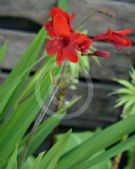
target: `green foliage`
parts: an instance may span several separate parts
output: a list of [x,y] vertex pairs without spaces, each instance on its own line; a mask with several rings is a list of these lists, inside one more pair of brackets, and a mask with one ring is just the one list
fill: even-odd
[[[87,132],[82,132],[72,133],[70,137],[68,142],[67,143],[64,153],[66,153],[80,144],[84,141],[93,136],[94,133],[89,131]],[[55,141],[58,141],[65,135],[63,134],[58,134],[55,139],[57,140]]]
[[132,169],[134,161],[135,155],[135,147],[133,148],[128,150],[128,160],[127,164],[124,169]]
[[56,165],[57,162],[63,153],[66,145],[68,141],[71,131],[70,131],[66,133],[62,139],[61,139],[57,142],[56,143],[44,157],[41,163],[39,168],[42,169],[46,168],[47,169],[54,169]]
[[89,67],[90,69],[89,65],[89,61],[88,57],[84,56],[80,56],[82,55],[79,53],[78,54],[79,60],[77,64],[76,64],[69,62],[68,65],[69,63],[69,67],[68,71],[70,75],[70,78],[74,79],[78,79],[80,74],[87,75],[89,72]]
[[[44,43],[45,38],[46,34],[45,33],[43,28],[36,37],[30,46],[26,51],[9,76],[0,89],[0,94],[4,98],[0,103],[1,107],[0,108],[2,114],[5,115],[8,108],[13,110],[9,116],[8,114],[8,119],[3,119],[3,123],[0,130],[1,137],[0,142],[0,169],[7,165],[7,169],[17,168],[17,149],[14,149],[19,142],[19,151],[18,149],[19,154],[23,152],[22,149],[25,148],[25,144],[27,144],[27,139],[29,139],[29,133],[26,137],[24,135],[30,125],[43,105],[45,100],[47,100],[54,87],[50,77],[50,72],[52,73],[53,77],[57,80],[62,69],[57,66],[55,62],[55,58],[54,57],[46,59],[46,63],[39,69],[31,79],[31,80],[26,83],[25,78],[26,80],[28,76],[33,67],[37,63],[36,59],[39,55],[39,53]],[[69,104],[65,106],[60,110],[41,124],[38,128],[31,141],[30,146],[28,150],[28,155],[31,155],[56,126],[60,123],[60,120],[65,116],[66,110],[72,106],[79,98],[78,98]],[[35,161],[31,156],[28,156],[26,160],[23,164],[23,168],[31,167],[35,169],[39,167],[40,169],[46,165],[46,160],[50,160],[50,153],[52,162],[53,163],[48,163],[48,169],[55,165],[55,164],[61,155],[63,151],[66,144],[67,139],[68,135],[65,135],[65,139],[62,140],[56,144],[54,148],[52,148],[42,160],[43,154],[40,154]],[[39,98],[38,97],[39,95],[42,101],[38,102]],[[17,90],[23,86],[23,90]],[[5,94],[4,91],[8,91]],[[56,117],[60,115],[60,118]],[[33,167],[31,164],[34,163]],[[25,80],[25,85],[23,84]],[[33,160],[29,160],[29,159],[33,159]],[[63,146],[62,148],[61,143]]]
[[13,153],[9,159],[6,169],[17,169],[17,147],[16,147]]
[[[135,117],[135,115],[133,115],[128,118],[117,123],[107,128],[102,131],[97,133],[90,138],[85,141],[78,146],[73,149],[64,155],[61,159],[58,164],[58,168],[57,166],[56,169],[63,169],[61,168],[67,169],[72,168],[77,169],[82,169],[83,163],[86,162],[87,162],[88,159],[106,148],[110,147],[112,145],[118,141],[121,137],[134,131],[135,129],[134,123]],[[117,144],[120,146],[122,143]],[[110,138],[112,139],[107,139]],[[90,164],[89,166],[91,166]],[[81,167],[79,167],[80,165]],[[134,143],[135,145],[135,142]],[[107,151],[106,152],[107,154]],[[79,165],[76,165],[77,164]]]
[[66,11],[68,10],[68,7],[67,2],[68,4],[67,0],[58,0],[58,7],[61,8]]
[[[31,144],[28,150],[28,155],[32,155],[34,152],[39,146],[47,137],[60,122],[64,117],[66,113],[67,109],[68,109],[73,105],[80,99],[78,98],[72,101],[67,105],[63,106],[63,108],[62,108],[57,112],[42,123],[38,128],[36,132],[31,141]],[[29,136],[26,136],[22,142],[23,145],[29,138]]]
[[45,153],[43,152],[41,153],[39,153],[38,157],[30,163],[33,165],[29,168],[34,169],[38,169],[40,166],[42,160]]
[[118,82],[121,86],[122,84],[122,87],[114,92],[112,93],[115,94],[119,95],[119,99],[118,99],[115,107],[118,107],[123,106],[123,113],[120,115],[124,118],[125,118],[130,115],[135,114],[135,71],[133,68],[130,72],[130,74],[131,82],[130,82],[126,80],[116,80],[116,82]]
[[[40,50],[43,45],[45,40],[46,34],[44,30],[44,28],[43,27],[37,36],[36,36],[35,40],[31,44],[23,55],[18,63],[5,81],[1,87],[0,85],[0,97],[3,98],[0,103],[0,114],[4,114],[6,111],[4,111],[6,107],[6,110],[10,107],[9,105],[13,105],[15,101],[18,96],[17,94],[20,89],[22,90],[22,87],[26,81],[29,74],[36,62],[36,60],[39,55]],[[11,101],[11,104],[10,103]]]
[[[4,161],[9,155],[13,150],[16,145],[24,134],[29,126],[36,116],[39,110],[40,110],[40,106],[37,101],[37,99],[35,93],[32,94],[32,95],[23,102],[15,109],[14,109],[12,114],[11,115],[1,128],[0,133],[1,133],[0,148],[1,150],[0,155],[2,154],[2,157],[0,156],[0,166],[3,165]],[[27,70],[27,65],[29,68],[29,62],[27,62],[27,57],[31,60],[30,63],[34,63],[33,58],[32,60],[33,55],[33,51],[35,51],[34,55],[38,56],[41,47],[41,41],[40,44],[40,48],[39,46],[35,47],[37,42],[39,42],[42,34],[42,39],[45,39],[45,35],[43,30],[41,30],[41,31],[37,36],[32,44],[24,56],[22,57],[20,62],[16,65],[15,69],[11,73],[2,87],[3,91],[6,87],[7,91],[7,96],[5,93],[4,99],[0,102],[2,107],[4,108],[9,102],[10,100],[13,104],[13,99],[16,101],[18,97],[14,98],[11,97],[14,96],[10,93],[14,93],[16,88],[13,86],[19,85],[20,87],[20,83],[24,81],[24,79],[20,78],[19,77],[19,82],[18,84],[18,80],[14,82],[16,83],[9,88],[8,83],[8,82],[16,80],[17,79],[13,79],[18,75],[17,69],[18,70],[20,65],[20,68],[24,68],[23,72],[24,71]],[[49,82],[49,77],[48,75],[44,75],[40,82],[41,87],[42,87],[40,91],[43,98],[43,100],[45,100],[49,94],[49,91],[45,89],[50,86]],[[13,136],[12,133],[16,133]],[[26,75],[22,77],[25,78]],[[46,79],[47,81],[49,83],[46,83]],[[37,61],[34,58],[35,62]],[[14,104],[11,105],[14,107]],[[42,40],[42,44],[43,46],[43,42]],[[22,60],[22,64],[21,66],[21,62]],[[11,94],[10,96],[8,92]]]
[[[72,133],[68,141],[66,146],[64,154],[65,153],[66,153],[82,143],[91,137],[96,133],[89,131],[87,132],[82,132]],[[94,167],[90,167],[90,169],[100,169],[98,168],[103,169],[111,169],[111,163],[109,159],[106,161],[104,161],[98,164],[93,166]],[[61,139],[64,135],[65,134],[60,134],[56,136],[56,140],[60,141],[58,140]],[[88,166],[87,168],[89,168]]]

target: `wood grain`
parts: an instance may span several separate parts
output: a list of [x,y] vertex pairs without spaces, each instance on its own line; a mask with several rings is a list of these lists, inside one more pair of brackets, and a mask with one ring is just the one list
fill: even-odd
[[[79,0],[69,0],[69,8],[70,12],[76,12],[77,16],[74,22],[75,28],[80,28],[78,27],[84,23],[85,23],[84,28],[84,29],[88,30],[90,35],[94,36],[98,33],[104,31],[109,27],[113,28],[114,29],[121,29],[125,28],[130,27],[134,30],[135,30],[135,23],[134,25],[135,20],[134,15],[135,17],[135,4],[133,4],[121,1],[111,0]],[[7,17],[24,18],[28,20],[34,21],[34,22],[42,25],[48,18],[48,11],[51,7],[56,6],[56,1],[54,0],[48,1],[50,0],[13,0],[15,1],[9,0],[1,0],[0,3],[0,17]],[[134,31],[132,35],[134,38]],[[21,18],[20,21],[21,23]]]
[[114,0],[117,1],[130,3],[135,3],[135,1],[133,0]]
[[0,15],[3,16],[7,16],[21,18],[25,18],[29,20],[31,20],[37,23],[42,24],[43,24],[46,19],[48,19],[48,11],[51,7],[55,6],[56,2],[55,0],[50,0],[52,1],[46,0],[13,0],[15,1],[9,0],[1,0],[0,3]]
[[[111,0],[107,1],[109,0],[79,0],[81,1],[76,0],[70,1],[69,2],[70,9],[71,12],[74,11],[77,13],[76,19],[74,20],[74,24],[77,29],[82,23],[85,23],[83,28],[89,31],[89,35],[94,36],[99,33],[104,31],[109,27],[110,27],[117,30],[122,29],[129,27],[131,27],[134,31],[135,29],[135,24],[134,26],[135,19],[134,17],[135,13],[135,4],[132,4],[121,2]],[[135,32],[133,32],[132,35],[133,37]],[[85,18],[87,20],[84,22]]]
[[[120,110],[118,109],[114,109],[115,102],[117,97],[113,95],[114,96],[111,96],[107,95],[119,87],[118,86],[106,84],[99,83],[93,83],[93,90],[90,86],[89,88],[89,83],[84,83],[80,82],[78,86],[76,91],[68,90],[67,90],[65,98],[70,100],[71,98],[79,96],[82,96],[81,100],[68,111],[68,115],[69,114],[75,113],[76,117],[75,118],[67,119],[62,122],[63,125],[68,126],[80,127],[89,128],[104,127],[110,124],[115,122],[119,119],[120,115]],[[90,91],[90,97],[89,94],[88,94]],[[93,95],[92,97],[92,93],[93,91]],[[87,99],[88,96],[88,101]],[[78,114],[81,113],[80,115]]]
[[10,31],[0,30],[0,47],[6,40],[8,43],[8,47],[6,52],[6,56],[4,60],[0,65],[1,68],[6,69],[12,69],[18,61],[21,56],[24,52],[26,48],[30,43],[34,37],[35,35],[33,34],[14,31]]
[[132,66],[134,66],[135,59],[134,58],[135,48],[133,47],[126,49],[122,49],[120,52],[116,51],[114,47],[110,45],[102,43],[99,43],[96,45],[97,49],[109,51],[110,53],[110,57],[107,59],[99,58],[100,63],[99,67],[91,58],[90,64],[91,68],[90,70],[90,74],[93,78],[103,80],[110,80],[116,78],[129,79],[129,71]]

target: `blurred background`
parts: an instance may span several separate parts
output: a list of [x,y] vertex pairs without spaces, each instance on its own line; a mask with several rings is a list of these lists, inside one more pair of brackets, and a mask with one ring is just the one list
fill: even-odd
[[[98,127],[105,127],[115,122],[120,119],[120,115],[121,111],[119,108],[115,109],[113,108],[115,104],[116,96],[113,95],[109,96],[112,91],[120,87],[118,84],[113,81],[114,78],[129,79],[129,73],[130,67],[134,67],[135,62],[134,55],[135,57],[134,36],[135,36],[134,31],[130,36],[133,42],[133,46],[131,48],[122,50],[120,53],[117,53],[113,46],[107,44],[101,43],[96,44],[100,50],[100,48],[106,49],[111,52],[111,57],[107,60],[100,59],[100,66],[93,60],[90,61],[90,70],[89,77],[85,77],[80,74],[80,81],[75,92],[70,87],[66,92],[66,97],[70,98],[77,95],[82,95],[81,101],[71,109],[68,113],[73,113],[77,110],[80,110],[80,115],[70,119],[63,120],[58,130],[62,131],[66,128],[72,128],[76,131],[91,129],[95,129]],[[6,41],[8,42],[8,47],[4,61],[0,65],[0,83],[5,79],[19,59],[19,58],[24,51],[35,35],[40,29],[44,23],[48,18],[48,13],[49,9],[56,6],[57,2],[58,1],[52,0],[0,0],[0,46]],[[110,27],[113,29],[118,30],[130,27],[134,30],[135,26],[135,0],[74,0],[68,0],[69,9],[69,13],[76,12],[76,18],[73,24],[76,29],[83,27],[83,31],[88,30],[89,37],[93,37],[99,33],[106,31]],[[79,109],[86,103],[89,92],[91,93],[92,99],[88,101],[83,110]],[[92,86],[88,92],[90,83]],[[31,74],[31,76],[36,69],[35,68]]]

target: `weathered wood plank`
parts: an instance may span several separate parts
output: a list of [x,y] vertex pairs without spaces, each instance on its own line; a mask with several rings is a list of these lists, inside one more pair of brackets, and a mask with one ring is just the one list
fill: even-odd
[[130,3],[135,3],[135,1],[133,0],[114,0],[117,1]]
[[32,40],[34,38],[34,34],[18,32],[17,31],[13,32],[15,31],[8,31],[0,30],[0,47],[6,40],[8,43],[8,48],[6,54],[6,56],[4,60],[0,65],[1,68],[6,69],[12,69],[15,65],[25,50],[28,45]]
[[[120,1],[112,0],[81,0],[80,1],[76,0],[70,0],[69,2],[69,6],[70,12],[76,12],[77,14],[76,18],[74,23],[76,28],[77,28],[87,19],[86,23],[83,28],[88,30],[90,35],[93,36],[100,32],[105,31],[108,27],[112,27],[114,29],[121,29],[129,27],[132,27],[134,31],[135,29],[135,23],[134,25],[135,20],[134,15],[135,17],[135,4],[128,3]],[[29,20],[31,20],[37,23],[41,24],[45,23],[43,22],[48,19],[48,10],[52,7],[56,5],[56,1],[54,0],[51,1],[47,0],[23,0],[19,1],[17,0],[11,1],[13,0],[1,0],[0,3],[0,16],[4,16],[21,18],[25,18]],[[102,13],[109,13],[107,14],[111,16],[109,17]],[[134,36],[134,32],[132,35]]]
[[44,23],[45,20],[48,19],[48,9],[49,9],[54,6],[55,6],[56,2],[55,0],[50,0],[52,1],[46,0],[20,0],[22,1],[14,0],[15,1],[9,0],[1,0],[0,3],[0,15],[3,16],[7,16],[16,17],[25,18],[36,22],[41,24]]
[[[88,96],[89,91],[88,93],[88,87],[86,83],[79,83],[78,87],[76,91],[68,90],[67,90],[65,98],[71,99],[73,97],[78,96],[82,96],[82,99],[68,111],[68,115],[69,114],[75,113],[75,115],[78,115],[75,118],[67,119],[62,122],[62,125],[69,126],[80,127],[89,128],[104,127],[108,125],[109,124],[116,122],[119,118],[120,114],[120,110],[118,109],[114,109],[115,102],[116,100],[116,96],[108,96],[109,93],[115,90],[115,89],[119,87],[117,86],[107,84],[103,84],[93,83],[93,91],[90,88],[90,92],[94,92],[93,93],[93,97],[92,98]],[[81,112],[80,116],[79,114],[79,109]],[[88,97],[88,101],[87,98],[87,96]]]
[[[134,31],[135,27],[134,23],[135,21],[135,17],[134,19],[135,11],[135,4],[132,4],[121,2],[110,0],[111,1],[105,0],[83,0],[77,1],[79,0],[72,0],[74,1],[69,1],[70,11],[75,11],[77,14],[75,21],[74,20],[75,27],[77,27],[83,23],[86,18],[87,18],[87,21],[85,23],[84,28],[90,32],[88,33],[92,36],[94,36],[99,33],[104,31],[109,27],[110,27],[117,30],[117,29],[121,29],[129,27],[131,27]],[[135,32],[132,33],[133,37]],[[110,16],[106,16],[106,12],[108,15]]]
[[0,84],[6,79],[7,75],[0,72]]
[[122,49],[120,52],[116,51],[114,47],[113,46],[102,43],[99,43],[95,46],[97,46],[97,49],[106,50],[110,52],[111,54],[109,58],[107,59],[99,58],[100,62],[100,63],[99,67],[95,62],[96,61],[91,60],[90,64],[91,68],[90,73],[91,76],[96,79],[107,80],[111,80],[115,78],[129,79],[129,71],[132,66],[134,66],[134,58],[135,48],[133,47],[126,49]]

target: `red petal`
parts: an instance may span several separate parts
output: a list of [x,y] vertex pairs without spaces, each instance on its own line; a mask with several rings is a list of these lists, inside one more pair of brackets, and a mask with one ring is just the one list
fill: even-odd
[[87,34],[79,33],[72,33],[70,36],[70,44],[74,46],[75,48],[81,52],[81,54],[85,54],[84,53],[86,54],[88,50],[89,49],[92,42],[92,39],[89,38],[85,35]]
[[130,47],[132,44],[131,40],[127,39],[126,46],[126,47]]
[[70,16],[67,14],[69,13],[67,13],[61,9],[59,8],[52,8],[49,13],[50,13],[51,18],[52,17],[54,17],[59,14],[60,14],[65,17],[66,17],[66,18],[69,22]]
[[119,36],[115,34],[112,36],[112,42],[115,46],[115,44],[119,46],[120,47],[127,47],[131,46],[131,41],[127,38],[123,36]]
[[74,63],[77,63],[78,62],[78,58],[77,54],[75,50],[72,46],[68,46],[70,47],[65,48],[63,52],[64,55],[67,59],[68,60]]
[[80,35],[82,34],[78,33],[72,33],[70,37],[70,40],[72,44],[76,44],[76,43],[80,42]]
[[98,41],[106,41],[106,39],[110,39],[111,38],[113,34],[112,35],[113,32],[111,28],[110,28],[105,32],[101,33],[94,38],[93,41],[93,42]]
[[47,21],[44,26],[47,32],[50,37],[55,37],[56,35],[53,28],[53,22],[51,21]]
[[57,54],[56,59],[56,63],[57,61],[58,66],[61,66],[64,61],[64,57],[63,52],[61,49]]
[[72,33],[70,37],[71,43],[74,44],[78,44],[88,40],[91,44],[92,43],[92,39],[88,38],[86,34],[80,33]]
[[57,15],[54,17],[53,24],[54,28],[54,32],[59,36],[60,36],[64,37],[62,36],[66,37],[69,36],[71,32],[70,33],[70,29],[69,26],[65,17],[61,15]]
[[46,48],[48,55],[53,55],[54,54],[63,48],[62,40],[55,39],[53,40],[49,40],[46,45]]
[[72,32],[74,32],[73,25],[72,27],[72,22],[76,15],[76,13],[72,13],[71,17],[70,15],[69,24],[70,28]]
[[118,33],[119,35],[123,35],[130,34],[132,31],[132,29],[130,28],[127,29],[118,31],[113,31],[114,33]]

